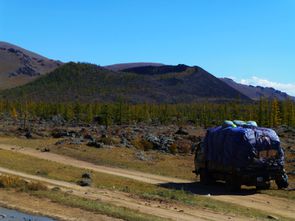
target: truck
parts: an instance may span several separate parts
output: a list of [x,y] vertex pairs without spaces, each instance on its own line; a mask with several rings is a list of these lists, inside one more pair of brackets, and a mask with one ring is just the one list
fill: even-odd
[[284,152],[280,144],[280,139],[274,130],[269,128],[258,127],[256,123],[252,121],[247,123],[239,121],[225,121],[224,125],[208,129],[204,139],[197,146],[195,153],[195,169],[193,172],[200,177],[200,182],[205,185],[211,184],[217,181],[224,181],[229,191],[236,191],[240,190],[241,185],[254,186],[258,189],[266,189],[270,188],[270,183],[273,179],[279,189],[288,187],[288,177],[284,168]]

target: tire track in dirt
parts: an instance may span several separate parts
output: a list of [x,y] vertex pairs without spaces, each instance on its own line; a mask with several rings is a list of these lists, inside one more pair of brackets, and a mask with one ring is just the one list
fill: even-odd
[[80,168],[92,170],[94,171],[122,177],[128,178],[139,181],[152,184],[161,184],[171,182],[179,183],[183,183],[192,182],[189,180],[181,179],[151,174],[135,171],[124,169],[104,166],[96,165],[92,163],[89,163],[85,161],[77,160],[73,158],[69,157],[48,152],[42,152],[29,148],[25,148],[14,146],[0,144],[0,149],[13,151],[21,153],[42,159],[48,160]]
[[[0,144],[0,149],[8,150],[32,156],[38,158],[52,161],[85,169],[93,170],[94,171],[123,177],[132,179],[143,182],[152,184],[183,183],[191,183],[194,182],[190,180],[180,179],[176,178],[150,174],[131,170],[97,165],[65,156],[60,155],[48,152],[42,152],[29,148],[24,148],[15,146]],[[226,202],[227,202],[254,209],[257,209],[265,212],[268,214],[273,214],[278,215],[289,218],[294,219],[295,209],[294,205],[294,201],[282,198],[270,196],[265,194],[253,194],[251,195],[211,195],[211,198]]]
[[38,181],[46,184],[50,188],[58,186],[62,191],[81,197],[94,200],[98,200],[118,206],[124,207],[139,211],[139,212],[152,215],[156,215],[160,217],[169,219],[173,220],[194,221],[212,220],[213,221],[225,221],[231,219],[238,220],[236,221],[250,220],[247,218],[239,217],[232,215],[217,213],[204,209],[192,208],[169,204],[162,204],[156,201],[150,202],[146,202],[140,199],[137,199],[130,197],[126,194],[121,192],[105,190],[101,190],[96,188],[88,187],[82,187],[72,183],[56,180],[46,178],[28,174],[4,168],[0,167],[0,174],[7,174],[16,176],[20,177],[29,181]]
[[274,197],[264,194],[253,194],[251,195],[244,195],[246,196],[240,195],[225,195],[213,196],[213,198],[219,200],[228,202],[246,207],[264,211],[268,213],[269,214],[274,214],[293,219],[295,218],[295,210],[294,201],[282,198]]

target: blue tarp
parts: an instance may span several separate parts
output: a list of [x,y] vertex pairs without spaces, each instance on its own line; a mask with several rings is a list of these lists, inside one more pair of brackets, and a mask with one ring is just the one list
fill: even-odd
[[235,167],[236,168],[245,167],[251,162],[253,158],[259,151],[272,149],[278,151],[280,159],[283,164],[283,152],[280,146],[280,142],[279,138],[274,130],[266,128],[258,127],[225,127],[219,126],[208,130],[204,142],[206,160],[227,166]]

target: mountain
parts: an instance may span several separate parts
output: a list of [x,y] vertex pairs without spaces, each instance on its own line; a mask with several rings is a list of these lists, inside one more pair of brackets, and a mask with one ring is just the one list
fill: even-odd
[[24,49],[20,47],[4,42],[0,42],[0,90],[15,87],[29,82],[48,72],[52,71],[56,68],[61,65],[61,62],[55,61],[44,57],[40,55]]
[[161,66],[165,65],[160,63],[144,62],[136,62],[134,63],[122,63],[116,64],[105,66],[104,67],[104,68],[114,71],[120,71],[125,69],[138,67],[151,66]]
[[249,98],[199,67],[191,67],[184,65],[170,66],[172,65],[152,66],[148,66],[124,69],[120,72],[116,72],[93,64],[77,63],[72,62],[63,65],[52,72],[35,80],[23,86],[1,92],[0,97],[11,100],[26,98],[37,101],[56,102],[72,102],[76,101],[89,102],[111,102],[121,100],[133,103],[186,103],[202,101],[229,101],[238,99],[246,101],[250,100]]
[[295,100],[295,97],[293,97],[284,92],[280,91],[270,87],[264,87],[258,86],[246,85],[238,83],[233,80],[229,78],[220,78],[223,82],[227,83],[227,84],[240,92],[253,100],[258,100],[262,97],[264,98],[273,99],[275,98],[279,100],[283,100],[290,99]]

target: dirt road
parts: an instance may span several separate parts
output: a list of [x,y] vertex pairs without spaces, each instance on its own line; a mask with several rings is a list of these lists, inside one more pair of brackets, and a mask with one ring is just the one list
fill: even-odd
[[141,172],[124,169],[110,167],[97,165],[83,161],[74,159],[69,157],[56,154],[48,152],[42,152],[29,148],[25,148],[14,146],[0,144],[0,149],[14,151],[35,157],[52,161],[72,166],[104,173],[123,177],[128,178],[139,181],[152,184],[161,184],[165,183],[170,182],[182,183],[191,182],[190,180],[181,179],[150,174]]
[[249,219],[226,214],[216,213],[205,209],[201,209],[193,208],[170,204],[164,203],[163,204],[155,201],[151,202],[146,201],[133,198],[124,193],[115,191],[101,190],[96,188],[86,187],[81,187],[73,183],[55,180],[37,176],[24,173],[0,167],[0,174],[8,174],[13,175],[27,179],[25,180],[39,181],[46,184],[50,188],[56,187],[56,186],[60,187],[62,191],[67,192],[71,194],[90,199],[97,200],[104,202],[113,204],[119,206],[125,207],[136,210],[142,213],[156,215],[160,217],[174,220],[193,221],[212,220],[216,220],[225,221],[231,219],[238,220],[247,220]]
[[[161,176],[123,169],[101,166],[78,160],[64,156],[46,152],[43,153],[34,149],[5,145],[0,144],[0,149],[14,151],[39,158],[74,166],[108,174],[124,177],[143,182],[154,184],[177,183],[190,183],[194,181]],[[211,194],[211,197],[218,200],[232,203],[246,207],[256,209],[263,211],[267,214],[272,214],[290,218],[294,218],[295,211],[294,202],[290,200],[271,196],[264,194],[236,195],[217,195]],[[204,210],[199,211],[195,214],[194,210],[189,212],[188,217],[185,217],[185,214],[181,214],[181,220],[195,220],[197,216],[201,221],[205,218],[214,220],[211,213],[207,214],[203,217],[200,217],[200,213]],[[169,217],[173,219],[173,215],[170,217],[175,211],[169,209],[169,215],[166,208],[163,212],[160,208],[158,213],[151,213],[154,214],[161,214],[165,217]],[[130,207],[138,208],[136,206],[141,206],[146,207],[143,205],[139,205],[138,202],[132,202],[136,205],[130,205]],[[61,185],[66,183],[60,181],[54,181],[56,185]],[[71,188],[75,189],[79,188],[75,184],[71,184]],[[199,215],[194,217],[194,219],[190,219],[192,214]],[[149,206],[149,208],[153,208],[151,212],[158,206],[157,204],[155,208]],[[222,220],[219,215],[218,216],[218,220]],[[111,195],[112,191],[107,194]],[[127,203],[125,200],[123,205]],[[188,211],[185,207],[184,211]],[[175,213],[179,216],[179,213]]]

